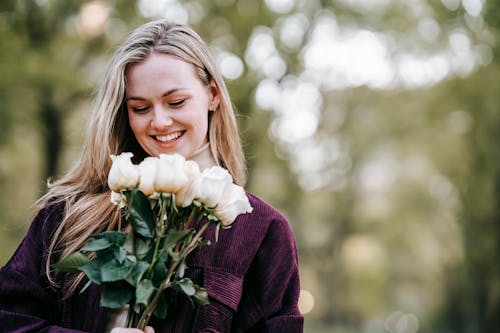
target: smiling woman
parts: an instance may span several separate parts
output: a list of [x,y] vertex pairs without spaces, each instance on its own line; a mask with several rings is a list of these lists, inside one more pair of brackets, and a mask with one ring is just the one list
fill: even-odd
[[[225,211],[237,201],[249,202],[247,214],[238,215],[229,228],[219,230],[213,225],[207,227],[207,246],[196,248],[183,262],[182,274],[206,290],[210,303],[196,308],[173,287],[165,291],[164,319],[154,319],[146,329],[146,333],[189,332],[303,332],[303,317],[298,309],[299,283],[297,249],[290,225],[277,210],[241,188],[237,191],[228,191],[230,197],[224,206],[215,199],[213,180],[222,176],[242,187],[246,182],[245,163],[237,128],[236,119],[225,83],[203,40],[189,27],[162,20],[148,23],[135,30],[116,51],[109,64],[97,93],[81,158],[65,176],[49,185],[49,190],[38,202],[40,208],[25,238],[12,258],[0,271],[0,319],[3,331],[14,332],[39,331],[59,333],[94,332],[133,333],[141,330],[125,327],[122,315],[128,307],[112,310],[99,306],[99,299],[105,290],[109,301],[109,290],[98,284],[89,284],[84,273],[65,273],[53,264],[82,248],[89,240],[106,231],[110,234],[127,232],[134,223],[110,201],[111,193],[108,177],[112,164],[110,155],[120,155],[143,166],[158,156],[158,165],[174,153],[200,169],[209,190],[194,193],[195,198],[217,203],[210,206],[214,211]],[[143,274],[162,269],[161,263],[176,254],[166,252],[160,255],[152,248],[141,254],[149,258],[160,258],[145,272],[142,262],[120,250],[97,254],[94,247],[93,259],[104,257],[114,263],[117,270],[124,269],[113,261],[118,256],[129,268],[123,282],[127,288]],[[139,171],[138,190],[154,198],[160,194],[146,187],[154,168],[142,167]],[[104,264],[92,269],[100,282],[109,270]],[[141,239],[132,237],[128,248],[141,248]],[[129,297],[145,301],[138,287]],[[133,165],[129,162],[132,175],[137,173]],[[172,177],[171,173],[160,175],[162,179]],[[193,221],[194,229],[205,230]]]

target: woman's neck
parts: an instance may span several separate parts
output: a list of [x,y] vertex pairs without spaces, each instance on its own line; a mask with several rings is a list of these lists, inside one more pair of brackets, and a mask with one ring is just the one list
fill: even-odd
[[186,159],[196,161],[199,167],[201,171],[202,170],[218,165],[211,152],[210,149],[209,143],[207,143],[201,147],[197,150],[189,157]]

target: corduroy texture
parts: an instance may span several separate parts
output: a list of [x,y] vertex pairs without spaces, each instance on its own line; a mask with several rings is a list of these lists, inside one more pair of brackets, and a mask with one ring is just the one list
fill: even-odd
[[[157,333],[216,332],[282,332],[291,333],[303,331],[303,318],[298,309],[299,281],[297,251],[292,231],[288,223],[280,213],[253,195],[249,194],[250,202],[254,209],[253,213],[239,216],[230,230],[221,230],[217,243],[214,237],[214,225],[206,231],[205,238],[210,239],[212,245],[197,250],[188,259],[187,275],[206,288],[210,297],[211,304],[194,308],[185,297],[169,290],[171,303],[167,320],[153,320],[151,324]],[[51,236],[57,225],[61,221],[62,207],[58,205],[45,208],[35,217],[25,238],[11,259],[0,271],[0,320],[2,332],[40,332],[63,333],[91,332],[102,333],[108,320],[109,310],[99,307],[100,287],[94,284],[82,294],[77,293],[65,301],[60,300],[64,290],[54,290],[48,284],[44,270],[47,250]]]

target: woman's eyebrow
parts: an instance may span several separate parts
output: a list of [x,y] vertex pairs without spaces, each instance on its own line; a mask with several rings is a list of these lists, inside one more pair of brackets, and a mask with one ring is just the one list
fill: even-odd
[[[173,88],[162,94],[162,98],[163,97],[167,96],[173,93],[182,90],[186,90],[183,88]],[[146,98],[131,96],[130,97],[126,97],[125,101],[127,102],[131,100],[143,101],[147,99]]]

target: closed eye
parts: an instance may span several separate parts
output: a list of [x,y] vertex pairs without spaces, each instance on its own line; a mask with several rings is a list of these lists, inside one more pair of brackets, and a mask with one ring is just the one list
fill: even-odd
[[183,105],[186,100],[185,98],[181,99],[175,100],[168,102],[168,104],[173,107],[178,107],[182,105]]
[[138,107],[133,107],[131,108],[133,112],[137,113],[141,113],[146,112],[149,108],[149,106],[140,106]]

